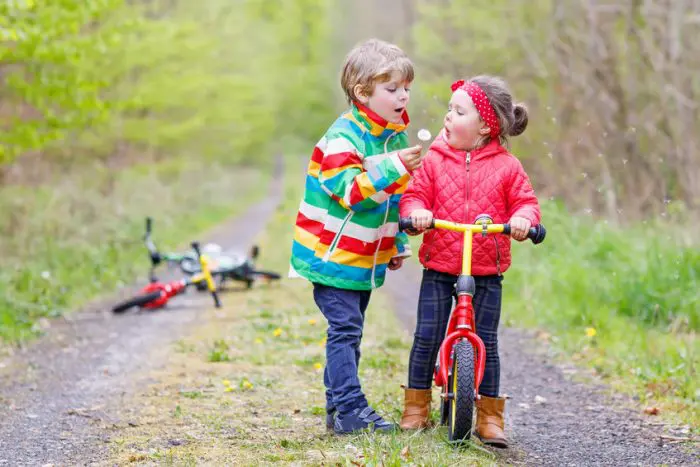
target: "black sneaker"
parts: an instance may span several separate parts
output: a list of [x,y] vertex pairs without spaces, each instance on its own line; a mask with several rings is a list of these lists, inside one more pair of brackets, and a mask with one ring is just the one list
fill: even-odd
[[330,432],[334,430],[334,428],[335,416],[337,412],[335,408],[331,408],[327,408],[326,411],[326,429]]
[[358,408],[349,413],[344,415],[339,413],[336,417],[333,429],[336,434],[347,434],[356,433],[367,430],[374,432],[388,432],[396,430],[396,425],[385,420],[376,413],[370,406],[362,408]]

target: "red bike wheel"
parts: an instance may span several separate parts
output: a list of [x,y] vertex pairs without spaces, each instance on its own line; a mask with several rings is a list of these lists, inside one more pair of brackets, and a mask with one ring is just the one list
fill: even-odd
[[114,306],[111,310],[115,313],[121,313],[126,311],[131,308],[136,307],[143,307],[161,298],[163,291],[158,290],[147,293],[139,295],[130,299],[124,301]]

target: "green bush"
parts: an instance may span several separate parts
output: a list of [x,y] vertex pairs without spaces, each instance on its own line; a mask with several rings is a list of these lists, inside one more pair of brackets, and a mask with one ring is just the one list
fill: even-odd
[[572,216],[559,205],[551,202],[544,204],[543,221],[548,229],[547,240],[537,248],[527,243],[515,246],[513,267],[506,273],[505,289],[507,314],[517,323],[547,328],[562,347],[587,359],[603,374],[622,376],[629,375],[653,393],[693,400],[697,398],[697,360],[700,348],[696,336],[700,327],[700,305],[697,291],[700,287],[700,252],[682,230],[674,232],[671,226],[680,224],[655,222],[622,229],[586,216]]

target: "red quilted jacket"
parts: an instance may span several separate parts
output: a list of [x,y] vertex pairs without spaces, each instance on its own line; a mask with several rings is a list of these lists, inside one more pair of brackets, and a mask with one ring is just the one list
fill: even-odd
[[[407,218],[415,209],[426,209],[431,211],[435,218],[462,223],[473,223],[479,214],[489,214],[495,223],[506,223],[514,216],[526,218],[534,225],[540,222],[541,214],[539,204],[529,180],[520,162],[496,141],[470,152],[456,150],[447,144],[441,133],[432,144],[423,161],[422,167],[413,173],[413,177],[400,201],[400,215]],[[463,244],[463,234],[435,229],[426,232],[419,253],[419,259],[426,268],[456,275],[460,273]],[[500,274],[506,271],[511,263],[510,237],[505,235],[491,235],[487,237],[474,235],[472,274],[476,276]]]

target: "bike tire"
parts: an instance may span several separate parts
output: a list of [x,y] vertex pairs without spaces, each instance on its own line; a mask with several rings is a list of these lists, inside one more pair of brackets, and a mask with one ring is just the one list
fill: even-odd
[[252,277],[254,281],[260,279],[271,280],[279,280],[281,277],[281,275],[275,272],[260,270],[253,270],[248,273],[249,277]]
[[260,280],[269,281],[279,280],[282,276],[279,274],[274,272],[261,270],[251,270],[246,273],[246,286],[249,290],[256,281]]
[[467,440],[471,437],[475,396],[475,368],[474,349],[468,341],[460,341],[454,347],[454,351],[452,373],[449,378],[448,386],[452,396],[449,402],[448,429],[448,437],[450,442],[461,442]]
[[142,307],[146,305],[151,302],[160,298],[162,292],[158,290],[136,296],[124,301],[117,304],[118,305],[113,306],[112,311],[115,313],[120,313],[124,312],[133,307]]

